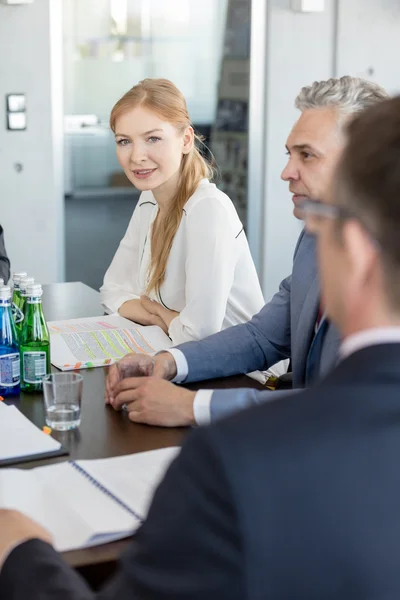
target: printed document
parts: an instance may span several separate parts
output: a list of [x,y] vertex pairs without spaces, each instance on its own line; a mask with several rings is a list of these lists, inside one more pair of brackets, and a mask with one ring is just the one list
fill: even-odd
[[62,370],[70,370],[108,365],[119,360],[128,353],[143,353],[151,355],[159,351],[167,349],[173,345],[170,339],[159,326],[142,326],[122,317],[113,315],[107,316],[48,322],[50,335],[51,361],[53,365]]

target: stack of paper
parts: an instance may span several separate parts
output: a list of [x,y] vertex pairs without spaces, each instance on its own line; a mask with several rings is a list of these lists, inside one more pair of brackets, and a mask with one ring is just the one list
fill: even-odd
[[4,402],[0,402],[0,465],[7,461],[40,455],[58,451],[61,447],[60,443],[49,435],[46,434],[25,417],[15,406],[8,406]]

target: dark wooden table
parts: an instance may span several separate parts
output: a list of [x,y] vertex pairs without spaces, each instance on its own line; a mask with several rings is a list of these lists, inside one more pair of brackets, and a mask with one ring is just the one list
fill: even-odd
[[[68,432],[55,432],[51,434],[69,450],[69,456],[21,464],[23,469],[66,460],[105,458],[160,448],[181,445],[185,436],[190,432],[190,428],[168,428],[154,427],[132,423],[124,412],[116,412],[104,403],[104,384],[108,368],[84,369],[80,371],[84,377],[82,401],[81,424],[79,429]],[[103,315],[103,310],[100,304],[99,293],[80,282],[44,285],[43,304],[44,313],[47,321]],[[102,574],[112,567],[121,551],[126,545],[127,540],[101,546],[64,553],[64,557],[71,566],[87,569],[84,575],[91,579],[90,566],[102,565]],[[31,394],[21,393],[20,398],[14,401],[17,407],[31,420],[41,428],[45,424],[44,407],[42,394]],[[252,387],[263,390],[261,384],[245,376],[239,376],[215,380],[211,380],[188,386],[192,389],[206,388]]]

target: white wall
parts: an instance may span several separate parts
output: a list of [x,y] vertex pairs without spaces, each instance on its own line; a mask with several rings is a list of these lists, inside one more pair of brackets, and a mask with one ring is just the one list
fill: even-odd
[[340,0],[338,16],[337,71],[339,75],[349,74],[366,78],[383,85],[391,94],[400,93],[400,0]]
[[[62,69],[60,45],[62,40],[60,33],[61,0],[35,0],[34,4],[22,6],[7,6],[0,3],[0,198],[1,206],[0,219],[5,231],[7,249],[12,263],[12,270],[26,270],[43,283],[61,280],[64,272],[63,205],[62,182],[62,101],[61,78]],[[5,94],[12,93],[26,93],[28,127],[26,131],[6,131]],[[19,174],[15,168],[18,162],[24,167]],[[52,70],[57,77],[51,79]],[[49,35],[52,26],[54,37]]]
[[280,180],[280,175],[286,163],[285,146],[287,137],[299,114],[294,107],[294,100],[302,86],[310,84],[315,80],[330,78],[333,74],[335,19],[335,0],[325,0],[325,12],[312,14],[296,13],[291,9],[291,0],[269,0],[266,48],[267,66],[266,113],[266,152],[264,216],[262,221],[263,231],[263,239],[261,273],[264,293],[267,301],[277,290],[281,279],[291,273],[293,250],[301,228],[301,223],[293,217],[291,197],[288,191],[288,185]]
[[317,80],[346,75],[359,76],[382,84],[391,94],[400,93],[400,0],[325,0],[325,11],[318,14],[296,13],[291,10],[291,0],[268,0],[268,32],[265,52],[267,65],[266,114],[266,142],[264,212],[261,256],[263,260],[260,271],[266,300],[276,291],[280,281],[291,271],[293,249],[301,227],[300,223],[293,218],[290,196],[286,184],[280,181],[279,176],[286,161],[284,142],[297,116],[293,105],[295,97],[302,86]]

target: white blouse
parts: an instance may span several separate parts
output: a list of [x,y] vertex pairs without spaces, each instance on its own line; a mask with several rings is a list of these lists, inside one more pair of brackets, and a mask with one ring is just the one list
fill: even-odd
[[[213,184],[203,178],[195,192],[185,204],[181,222],[174,238],[168,261],[165,278],[158,295],[154,291],[149,295],[167,308],[181,313],[170,324],[169,335],[174,345],[193,340],[198,340],[233,325],[247,321],[263,307],[264,300],[243,227],[231,200]],[[151,228],[158,211],[158,205],[151,190],[141,194],[125,235],[105,275],[104,282],[100,290],[102,304],[107,312],[117,312],[124,302],[138,298],[146,292],[151,254]]]

